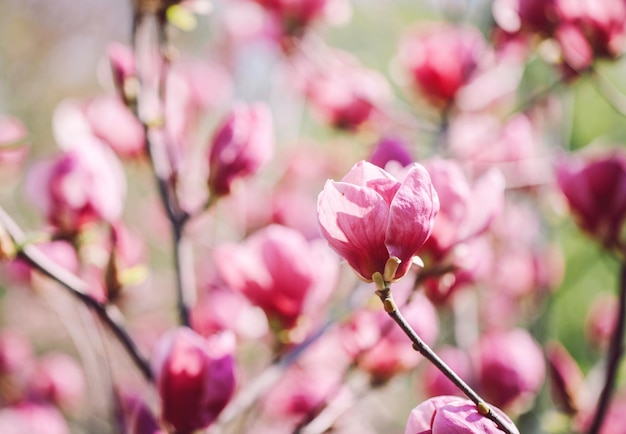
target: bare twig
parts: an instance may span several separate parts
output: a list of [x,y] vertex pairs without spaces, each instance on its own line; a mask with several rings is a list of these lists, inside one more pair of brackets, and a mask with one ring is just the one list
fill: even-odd
[[117,339],[146,379],[151,382],[153,378],[149,362],[143,358],[135,344],[119,319],[113,316],[112,308],[98,301],[88,294],[89,284],[67,270],[59,266],[34,245],[27,243],[27,237],[21,229],[2,207],[0,207],[0,225],[7,232],[18,247],[18,256],[27,261],[30,265],[68,290],[70,294],[80,301],[96,314]]

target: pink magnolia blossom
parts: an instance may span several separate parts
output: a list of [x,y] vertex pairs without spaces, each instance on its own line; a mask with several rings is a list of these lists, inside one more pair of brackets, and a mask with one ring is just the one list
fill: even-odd
[[445,106],[453,102],[461,88],[470,82],[488,52],[486,44],[478,29],[470,27],[460,27],[444,24],[434,24],[417,28],[404,39],[400,51],[400,61],[405,70],[410,74],[410,79],[422,94],[432,103],[438,106]]
[[32,167],[27,182],[27,191],[34,202],[43,212],[51,224],[63,231],[74,232],[89,224],[103,221],[114,222],[121,216],[126,190],[124,171],[119,161],[111,151],[100,143],[85,140],[82,144],[66,151],[51,159],[38,163]]
[[609,293],[605,293],[595,297],[592,303],[589,307],[585,320],[585,330],[587,339],[590,344],[597,348],[605,348],[607,347],[614,332],[618,319],[619,302],[617,297],[613,294]]
[[[494,422],[479,414],[475,404],[471,401],[460,397],[443,395],[431,398],[414,408],[411,412],[406,425],[405,434],[498,434],[502,432]],[[512,433],[519,434],[519,432],[510,419],[500,409],[491,407],[507,424]]]
[[211,193],[219,196],[229,194],[235,180],[253,175],[266,163],[270,160],[273,152],[274,133],[271,113],[266,105],[259,103],[252,105],[236,105],[229,115],[219,127],[214,135],[208,156],[209,168],[209,176],[208,183]]
[[241,244],[225,244],[216,248],[215,258],[219,273],[227,284],[233,289],[242,293],[254,304],[262,308],[274,324],[283,328],[290,329],[296,326],[301,316],[307,316],[307,322],[319,316],[325,303],[332,292],[338,275],[338,268],[335,255],[330,251],[322,240],[307,241],[302,234],[293,229],[274,224],[257,231]]
[[194,431],[209,426],[217,417],[232,397],[235,387],[235,372],[233,352],[235,343],[233,335],[227,332],[205,339],[188,328],[180,327],[165,334],[158,343],[153,358],[153,370],[161,403],[161,419],[178,434],[190,434]]
[[614,59],[620,56],[623,52],[626,39],[626,4],[621,0],[605,0],[601,2],[590,0],[555,0],[555,9],[558,16],[558,25],[555,32],[555,36],[560,45],[564,62],[575,71],[581,71],[590,66],[595,59],[602,58],[609,58]]
[[620,153],[615,153],[611,155],[597,157],[586,161],[581,159],[562,160],[557,167],[557,179],[558,185],[565,196],[572,212],[581,228],[602,243],[611,246],[619,245],[622,231],[626,217],[626,156]]
[[390,100],[391,90],[385,78],[377,72],[366,68],[359,63],[357,59],[347,53],[338,51],[332,51],[323,54],[323,64],[313,64],[309,59],[297,59],[296,79],[312,106],[315,114],[335,128],[354,130],[373,120],[384,104]]
[[546,369],[542,350],[530,334],[525,329],[513,329],[506,331],[493,330],[482,336],[476,349],[479,376],[480,392],[484,398],[499,407],[518,411],[530,404],[543,385]]
[[318,216],[323,236],[327,239],[330,247],[346,260],[362,279],[371,282],[375,272],[384,275],[385,267],[391,256],[400,260],[400,264],[394,276],[388,276],[394,280],[400,279],[407,273],[414,257],[430,235],[434,220],[439,210],[439,200],[428,173],[421,165],[415,163],[407,167],[403,179],[399,181],[386,171],[365,161],[361,161],[353,166],[346,176],[339,182],[328,180],[318,199]]
[[3,172],[18,166],[24,159],[28,151],[28,131],[22,122],[18,119],[12,116],[0,115],[0,167]]

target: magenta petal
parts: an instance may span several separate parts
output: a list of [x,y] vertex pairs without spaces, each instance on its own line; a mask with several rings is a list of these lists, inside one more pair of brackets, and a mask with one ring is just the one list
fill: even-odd
[[358,274],[366,280],[370,280],[373,273],[377,271],[382,273],[389,255],[385,246],[385,235],[389,212],[386,204],[381,195],[371,189],[341,182],[328,181],[318,199],[318,215],[322,231],[330,246],[352,266]]
[[431,233],[434,221],[439,209],[439,202],[437,194],[432,185],[429,174],[423,166],[415,163],[411,167],[392,201],[389,213],[389,223],[386,235],[386,245],[390,255],[398,257],[404,265],[398,271],[395,277],[400,278],[407,271],[411,259],[422,246]]
[[390,204],[395,194],[400,186],[400,184],[394,177],[384,170],[377,166],[366,161],[358,161],[343,178],[342,182],[370,188],[376,191],[384,198],[386,203]]

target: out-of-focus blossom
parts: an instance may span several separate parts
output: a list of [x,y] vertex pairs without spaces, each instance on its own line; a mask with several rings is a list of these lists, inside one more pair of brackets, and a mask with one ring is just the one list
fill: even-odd
[[520,411],[531,403],[543,384],[546,369],[542,350],[537,343],[525,329],[513,329],[506,331],[495,330],[481,336],[477,349],[477,360],[479,372],[479,389],[483,397],[488,401],[499,407],[513,411]]
[[[411,412],[406,425],[405,434],[497,434],[502,432],[494,422],[481,415],[472,401],[458,397],[445,395],[432,398],[415,407]],[[512,433],[519,434],[519,432],[510,419],[500,409],[491,407],[496,412],[508,426]]]
[[108,145],[119,155],[123,157],[135,157],[142,154],[145,150],[146,144],[144,129],[139,121],[117,96],[109,95],[103,95],[95,98],[87,103],[84,114],[94,136]]
[[69,434],[70,430],[65,420],[60,412],[52,406],[29,403],[13,406],[0,409],[0,431],[4,434]]
[[85,380],[84,373],[82,369],[75,359],[63,353],[48,353],[37,361],[30,374],[29,385],[30,390],[37,398],[46,400],[62,409],[71,410],[79,408],[82,403],[85,392]]
[[607,346],[614,332],[618,319],[618,300],[616,296],[612,294],[604,294],[595,297],[589,309],[585,322],[585,330],[587,339],[590,344],[597,348],[603,348]]
[[[342,328],[342,340],[347,352],[356,360],[359,368],[370,374],[372,383],[383,384],[395,375],[406,372],[414,368],[423,358],[411,345],[409,340],[402,330],[394,323],[384,311],[379,310],[359,310],[354,315]],[[437,315],[433,306],[421,293],[407,305],[400,304],[403,315],[424,341],[430,346],[436,339],[439,331]]]
[[495,167],[503,174],[508,188],[530,187],[544,184],[551,180],[552,174],[552,161],[550,155],[537,131],[537,128],[529,117],[523,114],[516,115],[504,124],[490,115],[478,114],[468,114],[457,117],[450,126],[449,137],[450,146],[456,158],[460,159],[476,173],[481,173]]
[[[4,172],[17,167],[24,159],[28,151],[29,144],[28,141],[28,131],[20,120],[12,116],[0,115],[0,168]],[[15,174],[12,170],[10,173]]]
[[[77,273],[79,269],[79,260],[76,250],[72,244],[64,240],[55,240],[42,243],[36,243],[35,246],[46,256],[57,265],[73,273]],[[13,283],[26,285],[30,284],[33,270],[30,264],[23,259],[18,257],[14,260],[3,264],[4,271],[7,278]]]
[[546,346],[546,356],[548,367],[551,394],[556,406],[562,411],[569,414],[575,414],[580,408],[580,401],[584,378],[583,374],[576,362],[560,342],[552,341]]
[[555,7],[558,18],[558,25],[555,31],[555,38],[560,44],[563,61],[575,71],[582,71],[591,65],[594,60],[601,58],[615,59],[624,52],[626,41],[626,4],[621,0],[606,0],[598,3],[592,0],[555,0]]
[[386,165],[393,161],[400,166],[405,167],[411,164],[413,160],[406,143],[402,139],[390,136],[388,137],[383,137],[375,144],[374,149],[369,159],[369,162],[383,169],[386,169]]
[[505,184],[502,175],[496,170],[492,170],[483,174],[471,184],[458,163],[452,160],[433,159],[424,164],[427,169],[440,200],[441,206],[431,236],[428,240],[426,246],[431,254],[438,258],[442,258],[454,247],[484,233],[501,211],[504,205],[504,190]]
[[533,33],[545,35],[551,34],[555,25],[554,14],[555,0],[495,0],[492,5],[493,16],[498,26],[508,33]]
[[433,24],[417,28],[405,37],[400,50],[400,61],[403,67],[407,71],[414,86],[433,104],[439,107],[446,107],[454,101],[460,89],[471,81],[488,53],[487,46],[480,32],[474,27],[462,27],[445,24]]
[[86,225],[103,221],[114,222],[121,216],[126,190],[125,175],[120,163],[113,153],[99,143],[86,140],[81,144],[63,152],[54,158],[37,163],[31,168],[26,188],[30,197],[46,216],[49,222],[60,230],[70,233],[78,231]]
[[140,122],[117,95],[100,95],[88,100],[79,100],[67,99],[58,104],[53,115],[53,131],[60,148],[66,150],[81,146],[82,141],[99,142],[110,147],[121,157],[131,158],[143,155],[146,148],[146,142],[144,130]]
[[[624,414],[626,414],[626,391],[622,388],[616,392],[612,398],[605,416],[599,429],[597,430],[598,434],[622,434],[626,433],[626,428],[624,424]],[[583,409],[574,419],[573,427],[575,431],[580,433],[589,432],[592,421],[595,415],[595,406],[591,405]]]
[[220,274],[229,287],[244,294],[252,303],[262,308],[274,325],[287,329],[295,328],[301,318],[306,321],[311,321],[319,316],[325,303],[332,292],[338,275],[337,259],[322,240],[307,241],[302,234],[292,229],[278,225],[271,225],[254,233],[243,244],[225,244],[215,249],[215,260]]
[[619,247],[624,240],[620,239],[626,216],[626,157],[622,154],[617,152],[610,155],[598,157],[586,161],[578,158],[563,159],[557,166],[557,179],[558,185],[566,198],[572,213],[581,228],[607,247]]
[[136,77],[136,70],[134,54],[131,47],[117,42],[112,42],[107,46],[106,53],[111,67],[111,71],[113,82],[121,98],[127,103],[131,102],[136,98],[138,90],[138,83],[134,80]]
[[231,330],[244,339],[259,339],[268,332],[267,319],[261,309],[252,305],[248,299],[241,293],[233,290],[223,285],[211,285],[195,305],[191,313],[192,328],[200,334],[206,337],[225,330]]
[[439,200],[428,173],[423,166],[415,163],[405,169],[404,177],[401,182],[384,170],[364,160],[354,165],[345,177],[339,182],[328,180],[318,199],[318,215],[323,235],[335,251],[346,260],[362,279],[370,282],[375,272],[384,276],[386,263],[394,256],[401,262],[393,276],[386,276],[391,280],[398,280],[407,273],[414,257],[430,235],[435,218],[439,210]]
[[333,51],[326,54],[323,64],[313,64],[307,59],[298,59],[296,72],[299,85],[320,118],[334,127],[349,130],[354,130],[374,118],[384,104],[390,100],[391,92],[389,85],[383,76],[377,72],[363,67],[355,58],[344,52]]
[[125,433],[132,434],[167,434],[159,426],[155,417],[141,398],[135,395],[127,393],[122,393],[119,400],[120,410],[118,423],[126,429]]
[[0,376],[11,375],[29,365],[32,360],[33,356],[32,348],[29,341],[19,331],[6,328],[0,332]]
[[[433,397],[441,395],[464,396],[462,391],[455,385],[438,368],[431,364],[428,364],[423,367],[423,372],[417,379],[418,388],[425,391],[428,396]],[[467,383],[471,385],[475,382],[475,375],[472,368],[472,364],[468,353],[460,348],[451,346],[444,346],[436,349],[436,352],[443,361],[461,378]]]
[[248,177],[254,174],[266,163],[271,159],[274,145],[274,132],[271,113],[266,105],[259,103],[251,105],[236,105],[217,130],[213,138],[210,150],[208,155],[209,171],[208,185],[212,194],[221,196],[229,194],[233,183],[238,179]]
[[169,332],[160,339],[153,358],[153,370],[161,403],[161,419],[176,432],[182,434],[190,434],[194,431],[209,426],[217,417],[232,397],[235,387],[235,370],[233,353],[235,344],[233,335],[227,332],[206,339],[187,328],[181,327]]

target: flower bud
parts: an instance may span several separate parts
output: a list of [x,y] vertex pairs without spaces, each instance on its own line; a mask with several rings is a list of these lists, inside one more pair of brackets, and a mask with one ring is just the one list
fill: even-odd
[[258,103],[253,105],[238,105],[233,108],[230,114],[217,130],[213,138],[211,148],[208,156],[209,166],[209,176],[208,183],[210,191],[213,195],[221,196],[229,194],[234,181],[253,175],[265,164],[270,160],[273,152],[274,134],[271,113],[266,105]]
[[170,426],[179,434],[189,434],[195,430],[207,427],[214,421],[232,397],[235,386],[234,359],[234,336],[229,333],[224,333],[205,339],[190,329],[183,327],[171,331],[161,338],[155,351],[153,362],[153,370],[161,403],[161,416],[165,423]]

